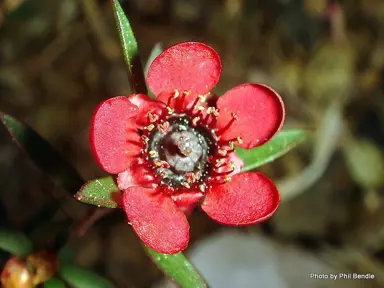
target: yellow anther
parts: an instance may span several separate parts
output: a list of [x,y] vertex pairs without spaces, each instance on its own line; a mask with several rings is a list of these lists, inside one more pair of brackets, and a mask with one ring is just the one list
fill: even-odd
[[158,155],[158,153],[156,151],[152,150],[150,152],[149,150],[149,155],[152,157],[157,157]]

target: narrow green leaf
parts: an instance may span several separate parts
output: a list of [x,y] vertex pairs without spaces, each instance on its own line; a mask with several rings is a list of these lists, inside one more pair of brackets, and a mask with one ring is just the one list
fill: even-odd
[[67,264],[65,264],[59,267],[59,273],[62,279],[66,282],[72,287],[79,288],[110,288],[115,287],[110,281],[106,279],[87,269],[78,266]]
[[128,72],[133,93],[140,93],[147,94],[147,90],[144,76],[137,43],[133,32],[130,24],[118,0],[112,0],[112,4],[115,18],[118,30],[119,37],[121,42],[124,58],[128,68]]
[[292,129],[293,130],[286,130],[279,133],[271,140],[262,146],[252,149],[248,150],[240,148],[236,148],[236,152],[239,157],[244,161],[244,166],[242,171],[248,171],[256,168],[260,166],[273,161],[279,157],[285,154],[292,149],[304,141],[308,137],[310,133],[308,131]]
[[13,231],[2,228],[0,228],[0,249],[1,249],[15,256],[22,257],[23,257],[29,254],[33,251],[33,245],[31,241],[21,232],[17,231]]
[[158,253],[148,247],[143,245],[149,255],[157,266],[177,283],[180,287],[187,288],[197,288],[208,287],[204,280],[196,269],[188,260],[182,253],[175,254],[171,255]]
[[56,277],[52,277],[52,278],[45,282],[43,287],[46,288],[65,288],[67,287],[64,282],[60,280],[60,279]]
[[38,134],[30,127],[26,125],[9,115],[8,114],[0,113],[0,119],[14,140],[29,156],[38,167],[45,173],[50,176],[53,180],[71,193],[77,192],[84,182],[82,178],[72,166],[64,159],[60,153]]
[[121,193],[112,177],[105,177],[98,179],[92,180],[84,184],[75,196],[76,199],[84,203],[95,205],[100,207],[113,208],[117,208],[121,202]]

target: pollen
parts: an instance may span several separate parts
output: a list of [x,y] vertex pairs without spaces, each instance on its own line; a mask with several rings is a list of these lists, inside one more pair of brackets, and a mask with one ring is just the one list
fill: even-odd
[[169,106],[166,107],[166,108],[168,112],[168,115],[171,115],[176,111],[173,109]]
[[200,117],[196,116],[198,117],[194,117],[192,120],[192,122],[193,126],[197,126],[197,124],[200,119]]
[[184,186],[184,187],[189,189],[190,188],[192,187],[186,182],[181,182],[181,185]]
[[147,116],[149,119],[150,123],[156,123],[154,122],[158,121],[159,117],[157,114],[154,114],[150,112],[149,113],[148,111]]
[[157,127],[160,133],[163,134],[167,132],[169,128],[169,122],[165,121],[165,122],[158,124]]
[[152,131],[155,127],[155,125],[154,124],[150,124],[150,125],[144,127],[144,129],[149,130],[147,131]]
[[149,155],[153,158],[157,157],[158,156],[158,152],[157,152],[153,150],[151,150],[150,152],[149,150]]
[[142,134],[141,138],[144,144],[147,144],[149,140],[149,138],[147,136],[143,135]]
[[226,161],[226,159],[217,159],[216,162],[215,167],[220,167],[224,165]]

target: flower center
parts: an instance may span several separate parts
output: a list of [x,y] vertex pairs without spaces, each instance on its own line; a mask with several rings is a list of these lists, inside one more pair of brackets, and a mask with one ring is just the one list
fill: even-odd
[[161,176],[161,183],[175,188],[184,186],[188,188],[192,185],[202,183],[207,177],[211,166],[208,160],[214,151],[215,139],[210,131],[201,126],[194,127],[190,119],[185,115],[180,115],[176,114],[166,120],[169,124],[167,131],[155,130],[149,135],[148,148],[152,161],[158,164],[155,173]]
[[186,104],[186,98],[190,95],[189,91],[175,91],[174,95],[169,98],[166,106],[167,112],[161,112],[157,113],[147,112],[148,125],[143,128],[141,138],[144,145],[141,153],[142,163],[150,168],[154,173],[156,184],[167,186],[170,193],[184,188],[199,189],[203,194],[209,186],[222,184],[231,180],[231,175],[236,171],[233,154],[235,152],[234,145],[242,141],[240,137],[229,140],[220,140],[223,134],[237,119],[237,115],[233,114],[231,119],[225,127],[217,129],[217,119],[220,112],[214,107],[208,106],[207,95],[200,95],[194,98],[192,102]]

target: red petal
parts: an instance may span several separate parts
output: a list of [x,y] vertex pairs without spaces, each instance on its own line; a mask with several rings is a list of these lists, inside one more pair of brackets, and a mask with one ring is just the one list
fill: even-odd
[[176,89],[183,91],[191,91],[198,94],[204,94],[210,91],[218,82],[221,72],[221,63],[220,58],[216,51],[210,47],[202,43],[194,42],[185,42],[173,46],[167,49],[163,52],[155,59],[150,67],[147,78],[147,83],[151,91],[156,95],[162,92],[172,92]]
[[184,212],[184,213],[187,217],[190,216],[196,206],[203,197],[204,195],[199,191],[194,191],[188,190],[188,192],[180,193],[171,195],[172,199],[180,210]]
[[109,173],[115,174],[124,171],[128,166],[130,157],[138,154],[140,150],[139,144],[140,137],[135,128],[135,118],[138,108],[130,102],[125,96],[119,96],[107,100],[99,105],[95,111],[92,119],[90,131],[90,141],[92,150],[95,157],[100,166]]
[[253,172],[248,172],[235,175],[232,180],[223,184],[214,186],[209,190],[203,203],[202,208],[211,218],[220,223],[228,225],[245,225],[263,221],[270,217],[274,213],[278,206],[280,200],[278,192],[276,187],[272,181],[261,173]]
[[238,86],[230,90],[217,100],[217,106],[220,110],[218,121],[218,126],[219,130],[225,128],[232,118],[232,113],[236,113],[238,120],[234,121],[230,128],[223,133],[222,140],[229,140],[240,136],[244,142],[240,146],[247,149],[253,148],[262,145],[272,138],[281,128],[284,121],[285,114],[284,105],[279,95],[273,90],[267,86],[254,83],[247,83]]
[[117,181],[119,190],[125,190],[131,187],[140,186],[150,188],[157,188],[156,180],[154,176],[153,172],[144,162],[141,158],[136,158],[131,160],[126,170],[118,175]]
[[135,94],[128,97],[129,101],[133,104],[137,106],[139,110],[136,120],[136,124],[137,124],[139,129],[143,128],[142,127],[150,124],[148,117],[148,112],[150,112],[155,115],[161,116],[164,113],[166,113],[166,105],[163,103],[159,101],[155,100],[144,94]]
[[170,197],[165,195],[158,190],[151,189],[140,187],[133,187],[124,191],[124,198],[123,203],[125,212],[135,231],[144,243],[151,248],[159,253],[172,254],[178,253],[187,247],[189,240],[189,225],[186,216],[176,206]]

